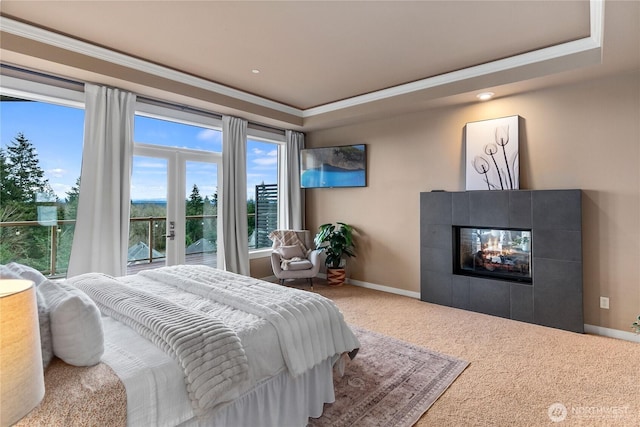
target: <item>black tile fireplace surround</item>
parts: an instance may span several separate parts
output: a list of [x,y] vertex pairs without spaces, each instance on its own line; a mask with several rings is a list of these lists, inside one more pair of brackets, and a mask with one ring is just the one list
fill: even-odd
[[[581,190],[508,190],[504,191],[433,192],[420,193],[421,300],[434,303],[576,332],[584,333],[583,308],[581,211]],[[518,228],[531,230],[532,241],[531,283],[460,275],[454,274],[453,235],[454,226],[511,229]]]

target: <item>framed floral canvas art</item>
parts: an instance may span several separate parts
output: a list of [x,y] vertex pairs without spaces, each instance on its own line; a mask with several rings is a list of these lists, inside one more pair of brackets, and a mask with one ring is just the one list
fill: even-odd
[[466,123],[466,190],[510,190],[519,188],[519,144],[518,140],[519,132],[519,115],[468,123]]

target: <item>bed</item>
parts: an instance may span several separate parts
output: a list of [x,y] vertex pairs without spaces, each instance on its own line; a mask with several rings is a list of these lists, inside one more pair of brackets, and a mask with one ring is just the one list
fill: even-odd
[[[159,426],[305,426],[310,418],[320,417],[325,403],[334,402],[333,379],[334,367],[357,352],[360,344],[333,302],[317,294],[207,267],[179,265],[144,271],[132,276],[114,277],[95,273],[85,274],[57,283],[36,276],[38,298],[48,304],[54,357],[45,372],[46,392],[44,402],[23,421],[23,425],[81,424],[91,425],[100,419],[100,425]],[[74,333],[75,342],[64,343]],[[47,334],[40,325],[44,343]],[[93,401],[102,402],[96,406],[89,405]]]

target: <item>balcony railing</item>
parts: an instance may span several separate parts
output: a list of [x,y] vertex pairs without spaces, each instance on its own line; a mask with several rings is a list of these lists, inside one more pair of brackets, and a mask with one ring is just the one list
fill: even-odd
[[[7,244],[6,234],[10,228],[15,228],[15,235],[20,236],[26,228],[38,227],[38,229],[49,228],[48,247],[49,254],[48,261],[48,269],[41,270],[42,273],[49,276],[55,277],[60,275],[57,271],[56,261],[58,257],[59,235],[61,231],[61,227],[70,226],[75,228],[75,220],[57,220],[54,225],[48,225],[44,226],[37,221],[26,221],[0,222],[0,231],[3,238],[0,245],[4,245]],[[66,263],[68,264],[68,259]]]
[[[46,243],[39,242],[41,252],[47,252],[42,256],[34,261],[39,261],[38,269],[45,275],[53,278],[64,277],[67,271],[73,233],[75,229],[75,220],[56,220],[43,225],[37,221],[18,221],[0,222],[0,246],[6,246],[2,252],[5,256],[0,263],[7,263],[16,260],[11,258],[11,241],[22,241],[19,237],[11,239],[5,237],[12,235],[17,236],[29,234],[28,230],[48,228]],[[130,219],[130,228],[133,228],[135,224],[146,223],[143,244],[147,246],[145,256],[136,256],[128,260],[128,274],[144,269],[164,265],[165,253],[164,255],[165,243],[166,217],[139,217]],[[185,263],[204,263],[215,266],[217,247],[209,246],[200,252],[196,250],[191,253],[185,255]],[[186,221],[200,221],[203,226],[206,221],[210,222],[209,230],[215,230],[213,235],[217,235],[217,215],[194,215],[186,217]],[[141,243],[139,233],[136,237],[130,235],[130,246]],[[249,244],[250,249],[256,249],[255,240]],[[255,214],[248,214],[248,218],[254,218]],[[261,230],[267,233],[271,230]],[[135,241],[131,241],[132,236]],[[61,240],[64,235],[64,241]]]

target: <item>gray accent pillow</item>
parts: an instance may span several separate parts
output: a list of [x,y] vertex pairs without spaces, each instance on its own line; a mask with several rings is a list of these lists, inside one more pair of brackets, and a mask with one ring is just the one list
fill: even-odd
[[44,297],[37,287],[36,292],[38,312],[40,335],[42,356],[43,368],[47,368],[53,357],[53,347],[50,322],[50,313]]
[[41,272],[29,266],[23,265],[15,262],[12,262],[6,265],[6,267],[9,271],[12,271],[17,274],[20,278],[33,281],[36,287],[40,286],[44,281],[48,280]]
[[53,353],[68,364],[79,366],[92,366],[99,362],[104,351],[104,336],[100,311],[94,302],[82,291],[63,282],[55,283],[47,279],[39,288],[45,298],[50,310],[50,321],[53,349]]
[[1,265],[0,263],[0,279],[21,279],[21,278],[18,273],[8,267],[8,265]]
[[0,265],[0,278],[5,279],[21,279],[34,281],[35,285],[37,306],[38,310],[39,330],[40,334],[43,369],[48,366],[53,356],[53,349],[51,333],[49,308],[44,297],[37,286],[47,280],[38,270],[13,262],[6,265]]

